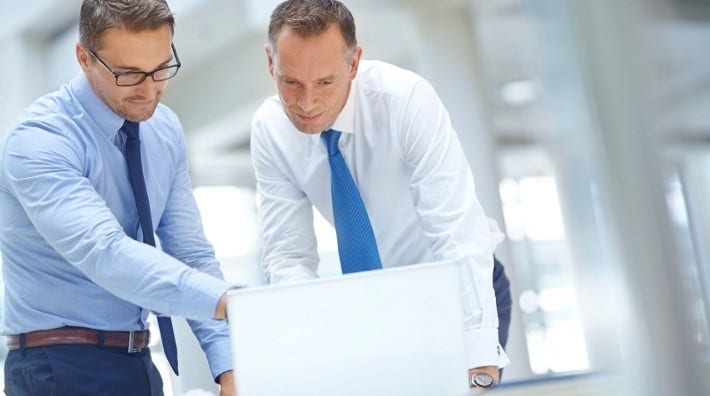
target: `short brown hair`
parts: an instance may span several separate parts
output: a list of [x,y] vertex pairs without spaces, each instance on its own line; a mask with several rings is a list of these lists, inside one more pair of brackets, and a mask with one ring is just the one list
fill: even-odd
[[331,24],[335,24],[339,29],[346,45],[349,50],[353,50],[357,45],[354,19],[347,7],[337,0],[287,0],[277,6],[272,13],[268,33],[268,39],[273,51],[275,51],[276,38],[285,25],[290,26],[300,37],[308,37],[315,36],[327,30]]
[[80,42],[85,48],[92,50],[99,50],[101,45],[101,36],[106,29],[113,28],[123,28],[136,32],[144,30],[156,30],[168,24],[174,33],[174,16],[165,0],[84,0],[81,7],[79,24]]

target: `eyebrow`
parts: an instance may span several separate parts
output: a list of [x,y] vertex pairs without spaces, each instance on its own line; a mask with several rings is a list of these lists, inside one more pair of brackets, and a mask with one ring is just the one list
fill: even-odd
[[[286,80],[293,80],[298,82],[302,82],[299,79],[292,77],[289,75],[281,73],[279,73],[281,79]],[[330,75],[316,79],[315,81],[318,82],[322,82],[327,80],[331,80],[335,79],[335,75],[334,74],[330,74]]]
[[[143,70],[137,67],[133,66],[112,66],[116,69],[119,69],[128,72],[133,71],[140,72],[144,72]],[[174,61],[174,57],[172,53],[170,57],[170,58],[162,63],[152,70],[153,71],[158,69],[162,67],[168,66],[172,59]]]

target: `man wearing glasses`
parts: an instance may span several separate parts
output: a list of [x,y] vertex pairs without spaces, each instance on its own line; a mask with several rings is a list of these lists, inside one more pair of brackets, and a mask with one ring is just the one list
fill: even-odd
[[[159,102],[168,80],[176,75],[181,65],[172,41],[174,20],[165,0],[84,0],[80,15],[80,40],[75,51],[82,71],[70,82],[32,104],[0,144],[0,249],[3,255],[3,275],[5,283],[5,309],[2,331],[6,335],[9,352],[5,365],[5,392],[10,395],[48,394],[71,395],[162,395],[162,380],[150,357],[149,338],[160,335],[165,354],[174,372],[179,370],[170,316],[185,316],[206,354],[214,380],[221,384],[221,395],[234,395],[229,336],[224,319],[225,293],[230,287],[221,273],[212,248],[204,235],[189,181],[185,137],[176,115]],[[159,331],[148,329],[146,319],[150,311],[158,314]],[[160,240],[160,249],[155,248],[155,234]]]

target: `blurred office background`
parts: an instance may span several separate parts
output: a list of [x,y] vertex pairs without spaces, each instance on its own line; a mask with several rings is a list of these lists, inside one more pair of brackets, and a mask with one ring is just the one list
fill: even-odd
[[[626,395],[710,395],[710,207],[705,201],[710,195],[710,0],[345,0],[355,16],[364,57],[385,60],[416,71],[432,82],[449,110],[475,175],[479,197],[488,215],[497,220],[508,236],[497,252],[511,278],[515,305],[508,352],[512,362],[503,375],[508,385],[493,394]],[[184,66],[170,83],[164,101],[180,115],[190,145],[192,178],[207,232],[230,280],[261,285],[254,178],[249,155],[250,118],[263,99],[276,92],[265,66],[264,45],[269,14],[278,0],[171,0],[177,20],[175,44]],[[0,135],[6,133],[21,110],[39,96],[58,87],[79,71],[74,54],[80,0],[1,0],[0,5]],[[182,320],[177,324],[183,375],[171,377],[165,361],[159,360],[169,395],[216,395],[204,358]],[[325,221],[316,218],[323,276],[337,275],[335,235]]]

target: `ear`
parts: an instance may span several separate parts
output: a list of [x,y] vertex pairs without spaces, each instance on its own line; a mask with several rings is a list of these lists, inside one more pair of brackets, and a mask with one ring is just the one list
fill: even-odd
[[274,76],[274,63],[271,46],[268,42],[264,47],[267,58],[267,62],[268,70],[273,79]]
[[362,53],[362,48],[359,46],[357,46],[354,51],[352,57],[350,67],[351,67],[350,74],[350,80],[354,79],[356,77],[359,65],[359,63]]
[[89,52],[81,43],[77,43],[75,48],[77,60],[82,70],[86,73],[88,72],[90,61],[91,56]]

